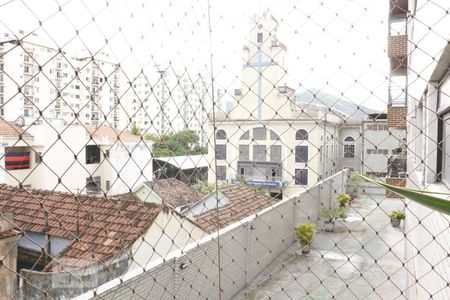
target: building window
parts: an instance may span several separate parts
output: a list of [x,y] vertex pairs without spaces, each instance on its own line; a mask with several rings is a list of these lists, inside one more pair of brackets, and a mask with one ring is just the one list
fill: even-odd
[[262,43],[263,41],[263,34],[262,32],[258,32],[257,35],[257,43]]
[[104,156],[105,158],[109,158],[110,154],[110,150],[108,149],[106,150],[105,151]]
[[95,164],[100,163],[100,148],[96,145],[89,145],[87,146],[86,147],[86,164]]
[[226,133],[225,131],[220,129],[221,130],[217,130],[216,135],[216,139],[221,140],[226,140],[227,136],[226,138]]
[[249,161],[249,145],[239,145],[239,160],[242,161]]
[[300,163],[304,162],[304,163],[308,162],[308,146],[296,146],[295,149],[295,162]]
[[347,136],[344,140],[344,158],[354,158],[355,156],[355,141],[353,137],[349,136]]
[[265,128],[261,127],[259,128],[254,128],[253,131],[253,139],[256,140],[266,140],[267,138],[267,130]]
[[226,160],[227,153],[226,150],[226,145],[216,145],[216,159],[222,160]]
[[249,131],[246,131],[240,138],[240,140],[249,140]]
[[308,140],[308,133],[307,131],[303,129],[299,129],[296,133],[295,138],[297,140]]
[[253,160],[256,161],[266,161],[266,145],[254,145],[253,148]]
[[109,191],[111,187],[111,183],[108,179],[106,182],[105,180],[105,187],[106,191]]
[[280,139],[277,133],[273,132],[275,131],[270,130],[270,139],[273,140],[280,140]]
[[308,183],[308,169],[295,169],[295,185],[307,185]]
[[270,148],[270,161],[273,162],[281,162],[281,145],[271,145]]
[[222,180],[222,181],[226,180],[226,167],[224,166],[217,166],[217,170],[216,174],[217,180]]
[[94,177],[90,177],[86,178],[86,194],[90,195],[93,194],[97,194],[101,193],[101,178],[100,176],[96,176]]
[[438,120],[438,142],[439,140],[437,163],[437,170],[438,176],[444,184],[448,187],[450,187],[450,118],[450,73],[447,73],[446,76],[442,82],[439,87],[438,106],[438,110],[440,113]]

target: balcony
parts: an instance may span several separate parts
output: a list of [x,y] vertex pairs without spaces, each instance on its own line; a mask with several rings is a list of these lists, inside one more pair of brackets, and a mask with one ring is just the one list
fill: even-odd
[[239,183],[243,180],[248,184],[254,186],[272,187],[275,188],[282,188],[286,185],[286,181],[283,181],[282,177],[280,176],[241,176],[243,177],[238,177],[231,179],[231,183],[234,184]]

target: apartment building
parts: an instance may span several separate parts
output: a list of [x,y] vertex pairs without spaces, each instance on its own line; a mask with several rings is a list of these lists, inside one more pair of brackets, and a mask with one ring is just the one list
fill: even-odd
[[191,75],[185,72],[177,72],[171,68],[166,67],[157,71],[151,70],[148,72],[139,74],[132,82],[125,84],[126,88],[121,99],[121,104],[123,108],[121,112],[119,128],[124,129],[128,128],[134,123],[145,133],[156,134],[161,136],[170,132],[175,132],[185,130],[192,130],[198,135],[201,144],[206,144],[207,140],[207,133],[204,127],[208,119],[208,114],[212,106],[210,98],[208,94],[206,80],[200,75]]
[[216,145],[209,144],[209,161],[214,161],[214,154],[217,161],[217,168],[209,168],[208,181],[213,182],[216,177],[219,181],[233,183],[245,180],[247,184],[261,186],[263,191],[273,197],[281,198],[288,197],[307,188],[318,181],[335,173],[338,169],[336,162],[339,152],[338,143],[339,129],[343,116],[336,111],[310,103],[303,103],[296,101],[295,90],[288,86],[278,84],[285,81],[284,77],[287,69],[286,56],[287,47],[277,39],[278,21],[267,12],[260,16],[255,16],[251,21],[247,44],[243,48],[244,62],[241,73],[242,88],[235,90],[234,106],[229,111],[216,114],[215,129],[210,122],[208,129],[211,134],[215,134]]
[[120,67],[109,59],[108,55],[101,53],[94,56],[84,53],[76,58],[50,44],[34,34],[24,36],[23,32],[16,36],[5,35],[0,42],[0,101],[2,105],[0,115],[8,121],[23,120],[24,124],[40,123],[47,118],[60,118],[67,124],[100,124],[104,122],[110,126],[117,127],[118,119],[117,97],[120,86]]
[[[387,120],[389,138],[382,139],[385,145],[386,139],[391,140],[394,147],[402,147],[405,152],[405,148],[407,133],[406,122],[408,99],[408,91],[409,85],[407,68],[409,59],[407,46],[408,42],[407,27],[408,5],[408,0],[389,0],[388,25],[388,34],[387,53],[389,60],[389,78],[388,97]],[[397,172],[393,174],[387,174],[387,182],[396,185],[405,185],[404,180],[399,178]],[[390,160],[387,164],[386,173],[390,173],[395,164]],[[400,163],[403,167],[399,169],[406,169],[406,162],[404,158]],[[386,172],[374,172],[381,176]],[[382,150],[390,150],[383,146]]]
[[34,125],[27,127],[25,132],[17,125],[1,120],[0,129],[2,144],[1,176],[2,182],[9,185],[45,189],[66,192],[86,194],[101,194],[114,195],[129,192],[143,182],[152,181],[152,143],[148,141],[142,141],[140,137],[106,126],[86,125],[74,125],[66,126],[62,124],[62,120],[55,121],[50,124]]

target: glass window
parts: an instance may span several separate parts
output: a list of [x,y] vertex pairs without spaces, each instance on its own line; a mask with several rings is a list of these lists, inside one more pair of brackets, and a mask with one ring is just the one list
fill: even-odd
[[249,140],[249,131],[246,131],[240,138],[240,140]]
[[216,145],[216,159],[226,160],[227,153],[226,152],[226,145]]
[[296,146],[295,149],[295,162],[308,162],[308,146]]
[[450,106],[450,75],[448,75],[446,79],[442,82],[439,88],[439,110],[444,109]]
[[86,164],[93,164],[100,163],[100,148],[96,145],[89,145],[87,146],[86,147]]
[[344,158],[354,158],[355,156],[355,141],[353,137],[351,136],[346,136],[344,140]]
[[254,128],[253,131],[253,139],[256,140],[266,140],[267,138],[267,130],[265,128],[261,127],[259,128]]
[[266,145],[254,145],[253,148],[253,160],[256,161],[266,161]]
[[239,145],[239,160],[242,161],[248,161],[249,159],[249,145]]
[[273,140],[278,140],[280,139],[278,135],[278,134],[271,130],[270,131],[270,139]]
[[94,177],[90,177],[86,178],[86,194],[97,194],[101,193],[101,178],[100,176],[96,176]]
[[216,139],[223,140],[224,140],[228,137],[226,137],[226,132],[223,130],[218,130],[216,133]]
[[307,131],[303,129],[299,129],[296,133],[295,139],[298,140],[308,140],[308,133]]
[[295,169],[295,185],[307,185],[308,183],[308,169]]
[[226,180],[226,167],[224,166],[217,166],[217,169],[216,174],[217,180]]
[[270,148],[270,161],[273,162],[281,162],[281,145],[271,145]]
[[257,35],[257,41],[258,43],[262,43],[263,41],[263,33],[262,32],[258,32]]

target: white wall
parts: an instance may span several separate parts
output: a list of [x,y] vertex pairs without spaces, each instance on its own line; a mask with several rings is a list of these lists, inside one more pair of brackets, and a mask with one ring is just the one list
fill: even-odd
[[146,267],[149,263],[161,258],[167,257],[169,253],[186,247],[186,245],[200,239],[205,235],[204,231],[185,218],[181,218],[180,216],[168,209],[165,209],[160,212],[149,229],[144,236],[136,241],[132,247],[132,251],[133,261],[130,266],[129,270]]

